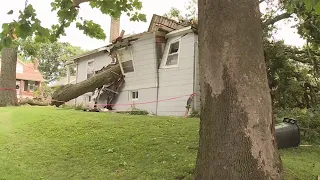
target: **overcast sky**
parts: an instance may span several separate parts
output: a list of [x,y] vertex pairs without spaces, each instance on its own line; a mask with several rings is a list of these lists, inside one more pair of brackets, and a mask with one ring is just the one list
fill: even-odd
[[[100,24],[105,31],[107,35],[107,39],[104,41],[93,39],[88,37],[76,28],[74,24],[69,28],[67,30],[66,36],[61,38],[60,41],[68,42],[74,45],[79,46],[83,48],[88,50],[101,47],[107,44],[108,40],[110,24],[110,17],[102,14],[97,10],[91,9],[87,3],[83,3],[85,4],[81,4],[80,15],[82,17],[89,20],[93,20],[97,23]],[[142,12],[147,15],[147,22],[130,22],[128,17],[124,15],[121,18],[121,29],[125,30],[127,34],[135,33],[139,33],[147,30],[148,26],[153,14],[161,15],[169,11],[171,7],[175,7],[183,10],[188,0],[141,0],[143,3],[143,7]],[[50,4],[51,0],[28,0],[34,7],[40,20],[41,20],[44,26],[49,27],[53,24],[57,23],[57,18],[55,12],[51,12],[51,8]],[[10,0],[0,6],[0,25],[3,23],[12,21],[13,18],[17,18],[17,11],[24,8],[25,0]],[[282,22],[277,24],[282,28],[275,36],[276,39],[284,39],[286,43],[291,45],[302,46],[304,42],[294,30],[290,27],[294,23],[288,23]],[[15,13],[10,16],[6,13],[11,10],[12,8]]]

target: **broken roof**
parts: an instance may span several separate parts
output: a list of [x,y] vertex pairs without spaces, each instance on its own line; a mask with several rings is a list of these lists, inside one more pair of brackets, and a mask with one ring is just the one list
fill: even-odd
[[[183,25],[183,24],[171,19],[161,16],[154,14],[153,15],[153,16],[149,26],[148,31],[143,32],[141,33],[130,35],[126,37],[126,36],[119,41],[117,41],[114,43],[89,51],[86,52],[80,55],[75,56],[70,59],[70,61],[77,62],[80,58],[84,57],[97,53],[104,51],[109,53],[115,48],[120,48],[129,44],[129,42],[134,41],[144,36],[145,35],[159,31],[163,31],[168,33],[177,30],[185,28],[191,25]],[[68,63],[72,65],[72,62]]]
[[154,31],[164,31],[169,32],[183,28],[188,26],[186,26],[176,21],[163,16],[158,16],[160,15],[153,14],[153,16],[148,29],[149,32]]

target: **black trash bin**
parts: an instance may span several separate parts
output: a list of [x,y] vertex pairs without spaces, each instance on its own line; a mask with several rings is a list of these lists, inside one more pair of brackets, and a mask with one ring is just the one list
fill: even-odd
[[294,147],[298,147],[300,143],[300,132],[299,128],[297,124],[297,120],[290,118],[284,118],[283,122],[275,126],[276,134],[276,138],[278,149],[282,149]]

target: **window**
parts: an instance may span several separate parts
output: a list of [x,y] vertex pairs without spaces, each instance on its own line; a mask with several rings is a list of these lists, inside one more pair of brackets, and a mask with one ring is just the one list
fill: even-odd
[[124,73],[134,72],[133,61],[132,60],[128,60],[130,61],[122,62],[122,65]]
[[119,57],[121,61],[122,66],[124,73],[127,73],[134,72],[134,67],[132,55],[130,51],[128,50],[123,50],[120,54],[119,52]]
[[35,89],[35,82],[33,81],[28,81],[28,90],[30,91],[34,91]]
[[171,43],[169,47],[168,55],[167,57],[166,66],[171,66],[176,65],[178,64],[179,50],[180,41],[175,41]]
[[89,61],[87,64],[87,79],[93,76],[94,74],[94,61]]
[[138,100],[138,95],[139,97],[138,92],[139,91],[132,91],[131,93],[131,97],[132,101],[137,100]]
[[35,89],[35,82],[33,81],[24,81],[24,91],[34,91]]
[[24,91],[28,91],[28,81],[24,81]]

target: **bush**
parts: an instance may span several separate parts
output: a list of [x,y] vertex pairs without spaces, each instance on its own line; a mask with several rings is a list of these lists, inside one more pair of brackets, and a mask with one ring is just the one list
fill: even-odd
[[83,104],[78,104],[73,106],[75,110],[83,110],[84,108]]
[[132,110],[134,111],[129,111],[129,114],[134,115],[148,115],[149,114],[148,111],[144,110]]
[[282,122],[285,117],[289,118],[293,118],[297,120],[298,125],[300,129],[301,138],[302,142],[313,143],[320,144],[320,107],[316,107],[318,108],[304,109],[296,109],[278,110],[277,115],[277,123],[278,123]]
[[200,112],[198,111],[192,111],[190,115],[189,116],[189,117],[194,118],[200,118]]

